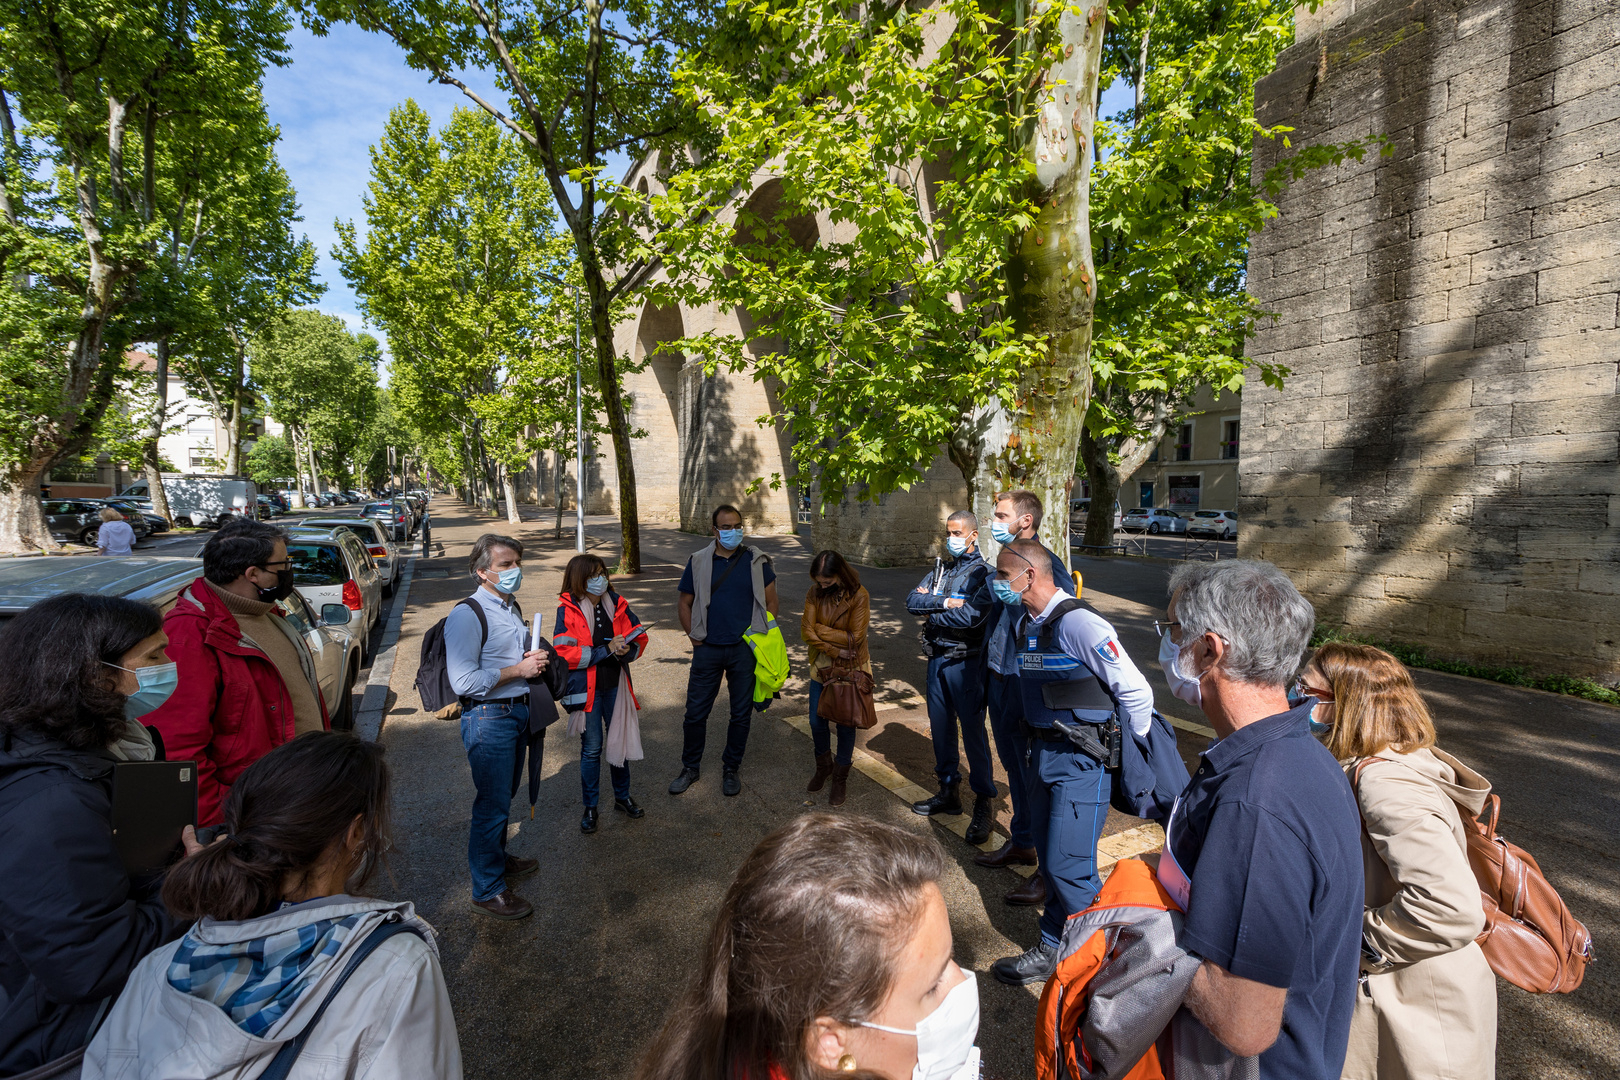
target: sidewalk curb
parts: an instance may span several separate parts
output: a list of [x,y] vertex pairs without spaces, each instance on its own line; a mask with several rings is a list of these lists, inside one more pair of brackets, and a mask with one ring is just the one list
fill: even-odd
[[411,556],[407,562],[389,611],[383,637],[373,661],[360,708],[355,721],[354,732],[365,741],[376,742],[380,738],[394,664],[395,652],[417,559]]

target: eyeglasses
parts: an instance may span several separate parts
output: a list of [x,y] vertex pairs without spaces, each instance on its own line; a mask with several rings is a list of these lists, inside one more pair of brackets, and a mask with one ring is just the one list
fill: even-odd
[[1319,704],[1326,704],[1333,703],[1335,699],[1332,690],[1324,690],[1311,687],[1301,678],[1294,685],[1294,691],[1297,696],[1315,698]]
[[1183,625],[1178,621],[1161,621],[1155,620],[1153,626],[1157,635],[1162,639],[1171,628]]
[[292,560],[287,559],[269,562],[262,564],[256,564],[260,569],[270,570],[272,567],[282,565],[292,565]]

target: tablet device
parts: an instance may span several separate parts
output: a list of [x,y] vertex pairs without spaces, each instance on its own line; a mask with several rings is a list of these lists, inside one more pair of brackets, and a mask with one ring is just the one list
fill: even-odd
[[180,845],[183,827],[197,824],[197,769],[194,761],[119,762],[113,769],[112,827],[115,846],[126,869],[132,876],[162,869],[170,862]]

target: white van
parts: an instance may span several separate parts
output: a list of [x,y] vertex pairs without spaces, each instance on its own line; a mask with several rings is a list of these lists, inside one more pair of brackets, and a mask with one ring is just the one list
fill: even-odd
[[[202,474],[164,474],[163,483],[170,514],[175,521],[200,528],[218,527],[234,517],[256,518],[258,490],[254,481],[246,477]],[[149,499],[148,482],[143,478],[125,488],[120,495]]]

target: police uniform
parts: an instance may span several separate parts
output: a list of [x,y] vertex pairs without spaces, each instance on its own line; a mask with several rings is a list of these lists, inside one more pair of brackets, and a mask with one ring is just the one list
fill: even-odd
[[[986,802],[984,829],[990,826],[989,803],[997,795],[985,716],[985,673],[984,638],[997,606],[987,585],[992,571],[976,549],[946,561],[907,596],[907,611],[927,619],[922,635],[928,658],[926,693],[937,775],[942,793],[960,784],[961,766],[958,748],[958,721],[968,760],[968,777],[971,790]],[[962,605],[947,609],[946,602],[954,597],[963,601]]]
[[[1067,918],[1089,906],[1099,889],[1095,850],[1110,805],[1111,783],[1107,762],[1097,758],[1099,753],[1117,763],[1120,743],[1117,723],[1128,723],[1133,732],[1145,736],[1152,721],[1153,691],[1120,644],[1111,624],[1060,590],[1039,616],[1022,619],[1018,627],[1019,684],[1029,753],[1026,782],[1035,841],[1049,896],[1040,923],[1043,945],[1056,946]],[[1083,749],[1073,741],[1077,735],[1090,749]]]

